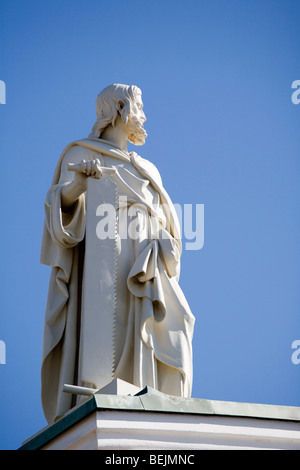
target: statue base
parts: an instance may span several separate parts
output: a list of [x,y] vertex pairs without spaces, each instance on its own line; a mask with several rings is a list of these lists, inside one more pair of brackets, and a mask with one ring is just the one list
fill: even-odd
[[[184,398],[167,395],[149,387],[136,391],[136,387],[117,379],[103,389],[96,392],[79,405],[71,410],[58,421],[44,429],[29,439],[21,446],[19,450],[111,450],[116,451],[131,450],[133,456],[135,450],[147,450],[152,452],[155,458],[155,450],[164,450],[175,451],[180,456],[180,450],[189,452],[190,456],[193,451],[206,449],[221,450],[272,449],[293,450],[300,449],[300,407],[282,406],[218,401],[192,398]],[[154,463],[147,460],[152,454],[143,454],[143,462]],[[119,454],[106,454],[115,456]]]

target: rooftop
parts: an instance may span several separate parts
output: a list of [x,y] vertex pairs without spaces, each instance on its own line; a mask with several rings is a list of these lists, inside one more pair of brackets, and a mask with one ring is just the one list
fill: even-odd
[[34,450],[38,449],[51,440],[94,411],[99,410],[109,410],[132,411],[166,413],[178,413],[183,414],[224,416],[239,417],[244,417],[262,419],[292,421],[300,422],[300,407],[249,403],[220,401],[195,398],[184,398],[167,395],[149,387],[146,387],[134,395],[120,395],[104,394],[100,390],[87,398],[84,402],[71,410],[59,420],[43,429],[22,444],[19,450]]

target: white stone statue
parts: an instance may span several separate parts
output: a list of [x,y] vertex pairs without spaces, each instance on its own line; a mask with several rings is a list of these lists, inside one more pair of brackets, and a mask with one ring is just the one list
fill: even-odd
[[168,394],[186,397],[191,396],[192,380],[192,342],[194,318],[178,283],[181,251],[180,228],[174,207],[162,184],[159,172],[153,164],[134,153],[127,153],[127,142],[142,146],[147,135],[143,125],[145,118],[140,88],[133,86],[115,84],[104,89],[98,96],[96,102],[97,119],[88,138],[71,143],[63,152],[57,164],[52,183],[45,200],[45,220],[41,254],[41,262],[52,267],[45,318],[42,366],[42,404],[46,418],[50,424],[63,415],[76,404],[77,397],[63,391],[64,384],[100,388],[115,377],[142,388],[148,385]]

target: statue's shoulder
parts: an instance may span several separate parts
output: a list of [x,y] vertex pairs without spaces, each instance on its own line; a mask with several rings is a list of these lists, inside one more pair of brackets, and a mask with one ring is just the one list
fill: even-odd
[[71,142],[64,150],[62,154],[62,161],[65,162],[69,163],[69,159],[71,159],[75,158],[74,164],[80,161],[83,157],[83,156],[86,152],[86,148],[82,145],[81,144],[82,140],[78,140],[78,141]]
[[70,179],[70,172],[67,171],[68,163],[78,163],[82,160],[86,158],[86,149],[82,146],[80,144],[81,141],[74,141],[65,147],[59,158],[54,174],[52,184],[56,184],[60,181]]
[[61,156],[60,163],[63,170],[69,163],[78,163],[84,159],[91,159],[90,153],[92,153],[93,149],[90,149],[87,143],[89,139],[83,139],[71,142],[64,150]]

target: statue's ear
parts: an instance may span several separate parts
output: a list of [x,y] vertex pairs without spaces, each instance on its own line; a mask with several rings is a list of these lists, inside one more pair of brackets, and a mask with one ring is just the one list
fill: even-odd
[[119,99],[116,106],[119,113],[124,123],[126,124],[128,120],[128,116],[130,112],[130,105],[128,101],[128,103],[124,103],[124,101],[120,100]]
[[121,112],[121,111],[124,107],[124,102],[121,100],[120,99],[117,103],[117,109],[119,112],[120,114]]

